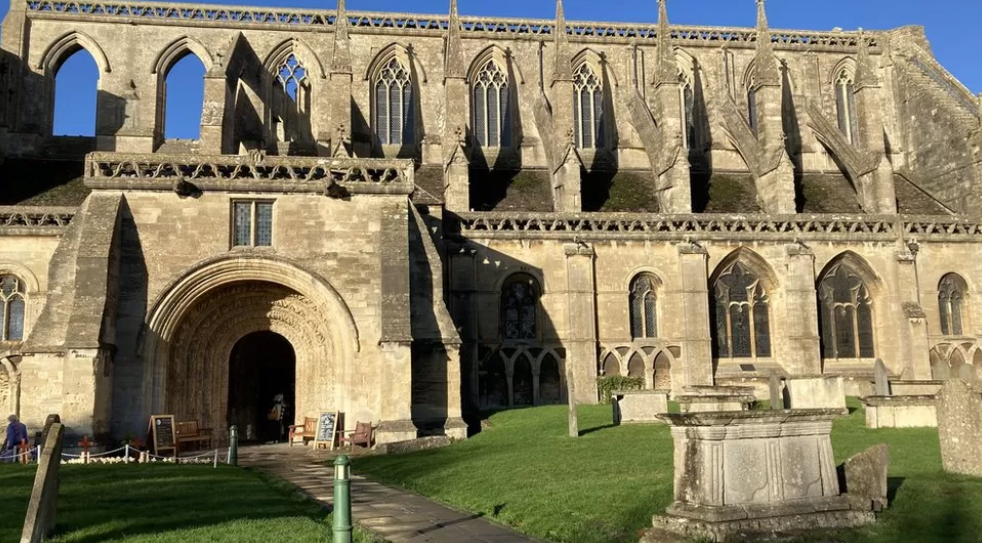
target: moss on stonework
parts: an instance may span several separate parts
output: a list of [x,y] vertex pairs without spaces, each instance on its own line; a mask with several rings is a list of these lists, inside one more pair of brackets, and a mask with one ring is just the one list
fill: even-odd
[[620,212],[645,212],[654,213],[659,211],[659,202],[654,189],[654,181],[650,171],[606,171],[596,170],[592,172],[581,171],[582,202],[585,211]]
[[475,210],[488,211],[551,211],[553,206],[549,173],[544,170],[489,170],[473,169],[470,174],[471,204]]
[[802,177],[799,187],[800,195],[800,211],[804,213],[858,213],[862,211],[858,203],[855,191],[851,184],[845,176],[840,174],[809,174],[805,173]]
[[761,211],[757,202],[756,190],[749,176],[742,176],[735,174],[716,173],[712,175],[709,188],[709,200],[705,208],[706,213],[757,213]]
[[70,206],[80,205],[91,191],[83,182],[84,163],[80,160],[68,161],[29,159],[7,159],[0,166],[0,178],[3,188],[0,192],[0,205]]

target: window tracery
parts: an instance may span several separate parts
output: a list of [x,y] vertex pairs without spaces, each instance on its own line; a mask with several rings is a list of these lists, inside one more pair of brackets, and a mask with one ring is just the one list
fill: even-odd
[[385,145],[399,145],[412,142],[413,134],[412,86],[409,71],[398,59],[392,58],[379,70],[374,87],[374,120],[375,134],[380,144]]
[[680,70],[679,75],[680,103],[680,109],[682,117],[682,126],[683,148],[689,149],[693,147],[695,136],[694,101],[694,94],[692,81],[684,71]]
[[604,137],[603,128],[603,86],[601,78],[587,63],[583,63],[575,71],[573,76],[574,94],[574,109],[575,143],[578,148],[603,148]]
[[946,336],[963,336],[963,310],[965,294],[967,290],[964,280],[956,274],[948,274],[942,278],[939,287],[939,304],[941,328],[942,334]]
[[844,69],[840,71],[835,83],[837,114],[838,124],[840,129],[850,143],[856,143],[858,136],[858,119],[855,92],[854,78],[851,73]]
[[309,84],[307,72],[300,61],[295,54],[291,53],[280,66],[276,75],[276,80],[283,90],[286,95],[295,103],[300,103],[301,92],[305,91]]
[[508,76],[494,60],[489,60],[478,73],[473,84],[473,128],[478,144],[482,146],[498,147],[507,146],[510,139],[510,121],[508,97]]
[[24,282],[12,275],[2,275],[0,279],[0,300],[3,310],[3,320],[2,337],[3,341],[19,341],[23,340],[26,308]]
[[540,291],[537,281],[529,275],[523,274],[514,275],[503,285],[501,295],[501,316],[502,338],[508,340],[532,340],[537,338],[537,308]]
[[852,358],[871,358],[875,357],[873,331],[872,299],[865,281],[845,264],[837,264],[826,273],[819,286],[819,293],[823,358],[829,359]]
[[713,291],[715,311],[715,344],[718,358],[754,358],[771,356],[769,321],[769,298],[760,279],[755,273],[740,262],[735,262],[720,274],[715,282]]
[[632,280],[630,291],[630,321],[632,338],[636,339],[651,338],[657,338],[656,291],[656,282],[650,274],[640,274]]

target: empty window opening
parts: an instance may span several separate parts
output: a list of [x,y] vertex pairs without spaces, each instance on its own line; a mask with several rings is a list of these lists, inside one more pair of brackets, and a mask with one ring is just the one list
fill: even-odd
[[97,92],[99,77],[99,69],[91,55],[81,47],[62,62],[55,74],[54,113],[52,134],[58,136],[95,136]]
[[204,83],[205,67],[195,54],[188,54],[171,66],[165,77],[163,101],[165,105],[164,134],[165,139],[200,139],[200,129],[204,96]]

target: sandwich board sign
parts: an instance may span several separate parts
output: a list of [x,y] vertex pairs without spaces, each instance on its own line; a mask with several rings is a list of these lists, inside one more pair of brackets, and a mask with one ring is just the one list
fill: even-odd
[[328,447],[332,450],[334,449],[338,430],[337,426],[339,417],[339,411],[323,411],[318,417],[314,442],[315,449],[321,446]]
[[175,431],[175,417],[172,415],[152,415],[150,418],[150,427],[149,432],[155,455],[159,455],[163,452],[169,451],[175,455],[177,451]]

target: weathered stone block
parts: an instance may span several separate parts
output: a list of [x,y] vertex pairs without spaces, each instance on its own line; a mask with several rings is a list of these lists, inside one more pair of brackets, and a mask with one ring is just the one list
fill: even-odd
[[685,386],[683,390],[683,394],[676,397],[683,413],[741,411],[748,410],[750,404],[756,400],[753,387],[727,386]]
[[38,543],[52,535],[56,522],[57,505],[60,482],[60,474],[61,456],[65,427],[59,423],[53,423],[49,428],[45,443],[40,457],[32,493],[27,512],[20,542],[25,543]]
[[843,467],[845,486],[844,490],[849,496],[852,503],[858,508],[863,510],[868,509],[879,511],[888,506],[888,483],[887,474],[890,458],[888,445],[881,444],[872,447],[863,452],[851,457],[845,462]]
[[786,381],[787,390],[791,409],[846,409],[846,399],[842,377],[815,377],[813,378],[791,378]]
[[866,415],[866,426],[870,428],[898,428],[921,427],[937,427],[937,416],[934,396],[870,396],[863,399]]
[[637,390],[633,391],[616,391],[611,393],[613,417],[614,425],[636,423],[664,423],[657,416],[668,412],[668,391],[650,390]]

